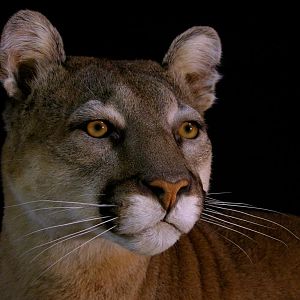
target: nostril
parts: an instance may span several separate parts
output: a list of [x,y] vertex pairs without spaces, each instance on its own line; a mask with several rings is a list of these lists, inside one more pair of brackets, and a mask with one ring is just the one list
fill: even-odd
[[149,188],[152,192],[153,193],[159,198],[157,199],[162,199],[164,197],[165,191],[163,188],[151,186],[149,184]]
[[191,184],[188,182],[187,184],[181,187],[180,188],[177,193],[177,195],[181,194],[185,194],[189,192],[191,187]]
[[150,181],[150,183],[149,183],[146,181],[141,181],[141,185],[149,191],[150,190],[154,195],[158,197],[158,199],[162,199],[164,197],[165,191],[162,187],[156,186],[152,186]]
[[170,210],[174,205],[176,202],[177,198],[180,194],[187,193],[190,189],[190,181],[186,179],[183,179],[176,182],[171,182],[159,179],[156,179],[152,181],[143,181],[142,184],[144,188],[146,187],[149,193],[149,190],[156,196],[166,210]]

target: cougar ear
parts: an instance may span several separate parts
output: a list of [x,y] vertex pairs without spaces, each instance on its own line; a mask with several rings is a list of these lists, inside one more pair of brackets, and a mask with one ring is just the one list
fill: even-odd
[[163,64],[168,70],[170,74],[184,91],[188,94],[189,98],[190,104],[201,112],[203,112],[213,104],[215,98],[214,91],[216,82],[218,81],[220,77],[216,70],[216,66],[219,64],[221,56],[221,43],[218,35],[215,30],[209,27],[192,27],[176,38],[171,45],[163,60]]
[[30,93],[33,80],[47,70],[50,64],[60,64],[65,61],[65,56],[62,39],[57,31],[48,20],[45,16],[38,12],[27,10],[21,10],[15,14],[10,18],[5,26],[1,37],[0,46],[0,79],[9,96],[17,99],[25,97]]

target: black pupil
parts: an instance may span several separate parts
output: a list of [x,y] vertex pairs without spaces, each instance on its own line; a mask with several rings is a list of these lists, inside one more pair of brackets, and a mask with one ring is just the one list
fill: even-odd
[[190,133],[193,129],[193,125],[190,123],[188,123],[185,127],[185,131],[188,133]]
[[94,126],[95,131],[100,131],[104,128],[103,124],[100,123],[96,123]]

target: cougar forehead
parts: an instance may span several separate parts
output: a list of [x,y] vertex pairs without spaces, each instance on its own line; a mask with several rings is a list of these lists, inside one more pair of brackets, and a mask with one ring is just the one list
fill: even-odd
[[[96,157],[99,151],[97,144],[104,148],[109,146],[100,141],[88,139],[88,144],[96,147],[86,146],[87,138],[70,137],[70,127],[94,119],[106,119],[124,131],[126,135],[124,142],[127,147],[127,153],[119,151],[119,156],[128,167],[132,167],[136,162],[145,160],[145,153],[159,163],[158,152],[159,146],[167,152],[168,148],[174,147],[175,143],[172,137],[172,129],[176,120],[176,114],[179,110],[183,116],[182,122],[194,117],[203,122],[201,115],[182,102],[183,96],[171,83],[165,70],[155,62],[149,61],[137,61],[133,62],[119,61],[110,61],[93,58],[70,57],[66,61],[64,67],[58,66],[52,68],[39,79],[37,79],[32,93],[21,106],[8,105],[5,115],[8,131],[12,131],[11,141],[14,146],[15,156],[20,148],[21,155],[27,144],[29,148],[39,147],[56,156],[72,163],[88,164],[95,163],[104,168],[103,160]],[[110,161],[111,165],[116,165],[118,161],[114,155],[116,149],[109,149],[104,160]],[[205,148],[198,152],[197,156],[203,155],[209,148],[209,139],[203,139],[202,146],[206,144]],[[164,157],[177,169],[171,153],[177,151],[177,146]],[[155,145],[157,149],[151,149],[150,144],[144,144],[143,139]],[[130,160],[128,152],[134,152],[136,160]],[[163,146],[161,139],[164,135],[165,137]],[[104,170],[110,174],[111,170]],[[121,171],[122,166],[118,166]]]
[[[94,58],[78,58],[72,57],[67,59],[64,68],[60,66],[51,68],[48,73],[36,81],[32,94],[23,105],[14,110],[8,109],[4,115],[8,129],[14,124],[14,132],[23,131],[20,135],[24,138],[28,135],[40,138],[47,142],[45,138],[57,137],[58,132],[62,134],[66,127],[69,116],[79,107],[90,100],[96,100],[107,106],[111,105],[115,111],[122,115],[124,119],[135,120],[138,114],[145,124],[155,124],[154,118],[166,121],[178,105],[178,99],[174,94],[174,89],[169,82],[163,69],[157,63],[150,61],[125,62],[121,61],[112,62]],[[43,130],[34,130],[38,127]],[[56,130],[60,128],[61,132]]]

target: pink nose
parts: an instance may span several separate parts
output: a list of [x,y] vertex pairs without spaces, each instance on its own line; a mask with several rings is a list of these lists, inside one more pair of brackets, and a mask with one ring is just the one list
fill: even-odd
[[149,183],[149,187],[152,187],[152,191],[156,194],[161,202],[161,204],[164,208],[164,209],[168,211],[169,210],[173,207],[176,201],[177,197],[179,191],[188,186],[189,186],[189,181],[185,179],[179,180],[178,182],[174,183],[158,179],[155,180]]

